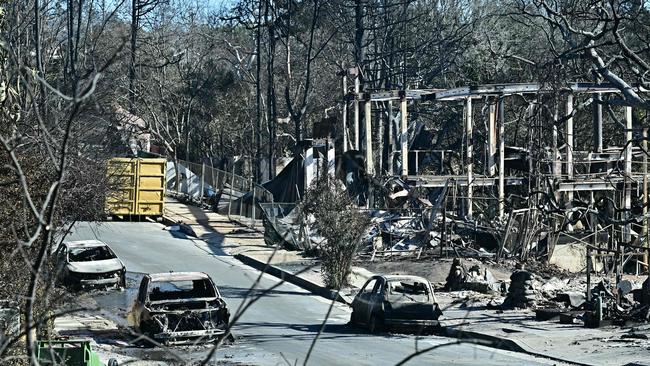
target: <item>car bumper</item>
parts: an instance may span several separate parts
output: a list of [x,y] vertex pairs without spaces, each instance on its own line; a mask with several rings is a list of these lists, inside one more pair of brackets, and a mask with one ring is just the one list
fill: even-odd
[[384,320],[385,326],[393,327],[414,328],[436,327],[440,324],[438,320],[432,320],[410,319],[391,319],[389,318]]
[[75,283],[83,287],[94,287],[101,286],[116,285],[120,285],[121,281],[121,277],[112,277],[96,279],[81,279],[72,277],[70,282],[74,284]]
[[180,344],[191,343],[199,339],[204,338],[207,340],[224,335],[227,331],[224,329],[214,328],[216,329],[199,330],[187,331],[167,332],[163,332],[157,333],[153,335],[154,340],[160,341],[161,343],[172,344]]

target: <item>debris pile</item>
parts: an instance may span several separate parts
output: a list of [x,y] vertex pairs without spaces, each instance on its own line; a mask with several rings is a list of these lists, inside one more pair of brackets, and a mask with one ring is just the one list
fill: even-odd
[[466,280],[466,272],[464,267],[461,262],[460,258],[454,258],[448,275],[446,281],[444,288],[445,291],[457,291],[462,289],[463,285]]
[[462,263],[460,258],[454,258],[444,287],[445,291],[469,290],[484,293],[501,293],[505,287],[505,283],[498,281],[490,271],[486,268],[481,268],[477,263],[468,269],[467,271]]
[[[605,325],[624,325],[628,322],[646,322],[650,320],[650,303],[644,302],[644,285],[639,289],[633,290],[633,284],[625,280],[619,282],[613,289],[607,280],[602,280],[595,287],[591,289],[591,300],[585,304],[584,322],[586,327],[597,327]],[[648,278],[644,283],[647,294],[648,282]],[[646,297],[645,301],[649,299]]]
[[536,303],[536,295],[537,293],[534,284],[533,274],[530,272],[523,269],[518,269],[510,277],[511,282],[508,291],[507,296],[502,305],[503,309],[524,308],[528,308],[535,307]]

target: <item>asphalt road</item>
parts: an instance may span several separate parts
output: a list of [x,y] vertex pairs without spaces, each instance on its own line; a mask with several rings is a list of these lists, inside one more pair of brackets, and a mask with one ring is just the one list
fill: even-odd
[[[107,222],[99,224],[78,223],[67,240],[73,240],[97,238],[108,243],[122,260],[130,272],[147,273],[174,271],[202,271],[211,275],[234,314],[260,273],[224,253],[221,248],[229,243],[207,243],[164,230],[162,225],[152,223]],[[217,353],[215,359],[238,363],[269,365],[303,363],[308,350],[326,315],[330,302],[289,283],[284,283],[252,305],[233,328],[238,340],[235,345],[225,347]],[[432,336],[421,338],[415,336],[394,334],[370,335],[360,329],[346,326],[350,312],[347,306],[336,304],[324,330],[309,359],[309,364],[318,365],[352,364],[357,365],[390,365],[398,363],[417,349],[453,343],[455,339]],[[441,347],[413,359],[407,364],[446,365],[552,365],[558,362],[471,344],[452,344]],[[108,310],[115,309],[115,316],[122,317],[139,283],[132,279],[128,285],[130,289],[122,293],[96,294],[95,301]],[[276,285],[281,280],[264,274],[255,293]],[[205,354],[205,350],[183,356],[195,360]]]

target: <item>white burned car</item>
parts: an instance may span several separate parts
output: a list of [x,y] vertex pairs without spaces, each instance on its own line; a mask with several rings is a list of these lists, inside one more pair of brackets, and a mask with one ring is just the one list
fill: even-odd
[[55,256],[59,266],[59,279],[62,284],[74,289],[115,286],[120,287],[125,287],[126,283],[126,269],[124,265],[121,261],[106,243],[97,240],[64,241],[57,249]]
[[230,314],[226,304],[212,280],[207,274],[200,272],[169,272],[145,275],[140,285],[138,295],[129,314],[129,320],[137,333],[144,335],[153,340],[167,345],[193,342],[217,340],[228,331]]
[[372,333],[386,329],[398,329],[415,332],[432,331],[439,326],[438,319],[442,314],[434,296],[433,287],[427,279],[418,276],[398,275],[375,275],[368,280],[354,299],[352,305],[351,324],[363,324],[367,326],[368,330]]

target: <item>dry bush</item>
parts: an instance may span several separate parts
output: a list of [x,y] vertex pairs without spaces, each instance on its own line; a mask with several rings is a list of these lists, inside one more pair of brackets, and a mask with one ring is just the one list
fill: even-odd
[[325,240],[319,248],[319,253],[322,260],[321,271],[325,285],[330,288],[339,289],[347,284],[353,258],[358,249],[359,243],[369,224],[369,219],[352,201],[345,190],[341,182],[331,177],[322,176],[312,184],[308,190],[299,208],[304,219],[313,218],[311,225]]

